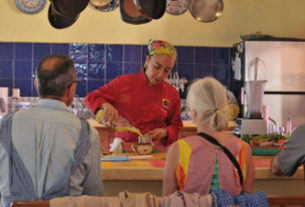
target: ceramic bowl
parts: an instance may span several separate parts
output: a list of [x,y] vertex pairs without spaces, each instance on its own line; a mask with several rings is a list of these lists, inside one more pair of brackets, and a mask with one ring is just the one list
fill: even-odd
[[153,145],[149,144],[134,144],[131,146],[133,150],[136,154],[142,155],[146,155],[151,154],[154,148]]

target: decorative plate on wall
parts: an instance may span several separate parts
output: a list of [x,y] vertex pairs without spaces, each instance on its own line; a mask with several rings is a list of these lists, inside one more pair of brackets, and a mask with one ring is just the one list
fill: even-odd
[[110,12],[114,10],[119,7],[119,0],[90,0],[90,5],[96,9],[101,11],[104,12]]
[[45,7],[46,3],[47,0],[15,0],[16,7],[22,12],[28,14],[35,14],[40,12]]
[[166,12],[173,15],[180,15],[184,13],[188,10],[189,6],[190,6],[191,0],[167,0],[167,3]]

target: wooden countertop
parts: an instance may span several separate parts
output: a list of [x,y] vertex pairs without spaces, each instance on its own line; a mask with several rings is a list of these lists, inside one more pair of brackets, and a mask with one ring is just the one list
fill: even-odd
[[[141,181],[162,181],[164,162],[166,157],[166,153],[153,153],[153,158],[148,160],[132,160],[125,162],[102,162],[102,168],[103,180],[113,180],[120,181],[118,180]],[[287,176],[277,176],[272,174],[270,168],[271,156],[254,156],[255,162],[255,180],[277,180],[298,179],[296,180],[304,179],[303,167],[298,168],[298,169],[294,176],[289,177]],[[123,154],[126,155],[134,155],[133,153]]]
[[[102,168],[103,180],[158,180],[162,180],[163,167],[166,156],[166,153],[153,153],[153,158],[149,160],[132,160],[125,162],[101,162]],[[124,153],[124,155],[136,155],[133,153]],[[154,166],[150,163],[156,162]],[[159,163],[160,161],[160,167],[156,167]],[[122,154],[117,154],[120,155]]]
[[[196,130],[196,125],[191,121],[183,121],[183,129],[188,130]],[[99,123],[93,119],[88,119],[89,124],[93,127],[98,129],[101,128],[108,128],[104,125]],[[229,130],[230,129],[233,129],[235,127],[235,123],[234,121],[230,121],[228,125]]]

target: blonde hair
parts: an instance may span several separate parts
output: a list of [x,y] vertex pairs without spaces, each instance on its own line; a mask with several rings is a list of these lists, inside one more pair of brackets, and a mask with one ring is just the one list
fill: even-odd
[[194,121],[197,125],[200,124],[209,124],[210,128],[216,131],[221,131],[226,128],[228,124],[227,105],[226,89],[224,87],[219,81],[214,78],[210,77],[205,77],[207,78],[200,79],[193,83],[190,87],[187,97],[187,104],[190,109],[196,111],[197,115]]

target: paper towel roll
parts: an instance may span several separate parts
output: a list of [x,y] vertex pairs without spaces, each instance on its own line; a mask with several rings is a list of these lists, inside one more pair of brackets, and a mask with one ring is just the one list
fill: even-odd
[[5,111],[2,112],[2,115],[5,115],[6,114],[8,110],[7,111],[8,96],[8,88],[6,87],[0,87],[0,98],[4,99],[3,100]]
[[20,89],[18,88],[12,88],[12,98],[20,98]]

